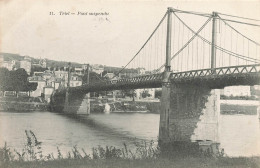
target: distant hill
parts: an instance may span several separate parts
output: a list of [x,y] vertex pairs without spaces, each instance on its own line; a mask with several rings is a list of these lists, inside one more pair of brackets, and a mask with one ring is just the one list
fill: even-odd
[[[0,52],[0,55],[2,55],[5,61],[13,60],[18,61],[19,61],[23,60],[25,56],[22,56],[18,54],[6,53],[4,53]],[[58,61],[47,59],[46,58],[47,66],[48,67],[67,67],[69,62],[63,61]],[[25,55],[30,58],[31,58],[32,63],[37,63],[41,60],[36,58],[35,58]],[[83,65],[78,63],[72,62],[71,62],[71,65],[74,67],[80,67]]]
[[[20,61],[24,59],[25,56],[19,55],[20,54],[4,53],[0,52],[0,55],[2,55],[5,61],[14,60],[16,61],[17,67],[19,67]],[[54,68],[61,67],[68,67],[68,63],[70,62],[62,61],[58,61],[54,60],[46,59],[47,67],[56,67]],[[119,67],[115,67],[102,65],[98,65],[99,67],[104,68],[104,73],[116,73],[118,72],[123,68]],[[71,62],[71,66],[74,67],[78,67],[76,68],[82,67],[83,64],[78,63],[74,62]],[[32,58],[31,59],[32,63],[39,63],[40,59],[31,57],[26,55],[26,57]],[[127,68],[122,71],[122,73],[138,72],[134,69],[127,69]]]
[[18,54],[4,53],[0,53],[0,55],[2,55],[5,61],[7,61],[14,60],[19,61],[23,60],[23,57],[25,57]]

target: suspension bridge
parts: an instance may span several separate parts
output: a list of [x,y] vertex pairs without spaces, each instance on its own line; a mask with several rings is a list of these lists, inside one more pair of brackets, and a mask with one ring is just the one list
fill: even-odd
[[[118,90],[126,88],[130,89],[147,88],[155,88],[162,87],[162,81],[164,77],[163,72],[167,71],[171,72],[170,79],[173,83],[178,82],[184,82],[198,81],[221,80],[225,79],[226,83],[221,85],[221,87],[232,85],[242,85],[240,84],[251,85],[254,80],[258,81],[260,66],[260,56],[259,43],[249,38],[245,35],[241,33],[228,23],[232,20],[222,19],[222,15],[215,12],[212,15],[208,14],[187,12],[170,8],[165,14],[155,29],[147,40],[133,57],[116,75],[118,76],[126,69],[144,69],[145,73],[131,73],[124,78],[113,80],[106,80],[93,83],[74,88],[69,88],[73,91],[91,92],[109,90]],[[186,13],[195,15],[206,18],[204,24],[197,30],[192,29],[189,25],[180,18],[179,13]],[[240,23],[252,26],[258,26],[258,25],[247,23]],[[220,84],[216,84],[215,88],[218,88]],[[233,81],[228,83],[228,80]]]
[[[177,141],[184,141],[193,139],[208,139],[217,141],[217,120],[219,109],[219,94],[215,89],[236,85],[255,85],[260,83],[260,56],[259,43],[250,38],[235,28],[232,24],[256,27],[260,27],[260,25],[250,22],[260,22],[258,20],[213,12],[212,14],[186,11],[169,8],[149,37],[132,58],[122,69],[115,74],[117,78],[110,80],[104,80],[94,83],[90,83],[77,87],[56,91],[52,98],[52,104],[56,109],[66,111],[73,111],[75,108],[80,111],[90,108],[85,105],[88,104],[86,93],[92,92],[127,89],[152,88],[162,88],[160,123],[160,132],[159,139],[164,142]],[[202,22],[201,26],[196,28],[192,27],[185,20],[185,15],[192,15],[198,17]],[[126,70],[139,70],[124,76],[120,75]],[[211,130],[204,133],[200,133],[203,130]],[[188,20],[193,24],[198,21]],[[207,116],[205,120],[201,119],[202,116]]]

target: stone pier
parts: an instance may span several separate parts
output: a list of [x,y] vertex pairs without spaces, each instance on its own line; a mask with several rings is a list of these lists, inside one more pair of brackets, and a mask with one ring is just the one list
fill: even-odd
[[73,96],[71,93],[67,92],[66,93],[64,109],[63,111],[68,114],[90,114],[90,93],[84,94],[78,94]]
[[220,111],[219,94],[219,90],[212,90],[206,86],[201,86],[186,84],[178,85],[172,84],[169,82],[163,84],[162,90],[161,107],[160,120],[159,139],[159,143],[163,146],[169,147],[169,144],[192,144],[194,141],[197,145],[199,140],[201,142],[219,142],[218,131],[219,127],[218,124]]

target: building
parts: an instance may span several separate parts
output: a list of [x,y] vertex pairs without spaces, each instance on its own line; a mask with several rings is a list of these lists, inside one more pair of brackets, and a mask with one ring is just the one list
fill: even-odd
[[103,77],[108,79],[111,80],[115,80],[114,77],[115,79],[115,74],[113,73],[106,73]]
[[[83,85],[82,84],[82,78],[81,77],[76,75],[72,75],[70,79],[70,87],[75,87]],[[67,84],[67,81],[66,82]]]
[[43,92],[44,98],[49,104],[51,96],[54,90],[54,87],[47,86],[43,88]]
[[138,89],[134,90],[136,91],[136,98],[139,99],[143,99],[143,94],[145,93],[146,94],[145,97],[146,98],[154,99],[155,97],[155,89],[154,88],[151,88],[147,89]]
[[34,63],[32,63],[32,66],[38,67],[47,68],[47,63],[46,59],[40,59],[38,62]]
[[59,88],[61,85],[62,80],[58,78],[58,80],[56,77],[52,84],[52,88],[53,86],[55,90],[59,89]]
[[15,70],[16,66],[15,68],[16,62],[17,61],[13,60],[5,61],[3,55],[0,55],[0,67],[8,69],[9,71],[14,70]]
[[68,72],[66,71],[62,71],[58,70],[60,71],[54,71],[55,78],[59,78],[67,81],[68,77]]
[[26,57],[25,55],[24,60],[20,61],[20,68],[26,69],[25,70],[27,73],[28,74],[32,73],[31,72],[31,57],[30,59],[27,55]]
[[84,69],[83,68],[75,67],[75,73],[79,75],[83,75]]
[[251,93],[250,86],[227,86],[229,87],[225,87],[224,90],[223,94],[226,96],[251,96]]
[[42,95],[44,92],[44,87],[46,87],[46,81],[41,77],[43,76],[35,76],[31,77],[28,77],[28,81],[31,82],[37,83],[38,85],[36,90],[31,92],[31,96],[34,97],[42,96]]
[[[96,64],[95,64],[91,66],[91,71],[101,75],[104,71],[104,66]],[[87,68],[87,67],[86,66],[86,68]]]
[[251,95],[256,97],[260,97],[260,85],[253,85],[255,86],[251,86]]
[[136,69],[138,74],[140,75],[144,75],[145,73],[145,68],[138,68]]

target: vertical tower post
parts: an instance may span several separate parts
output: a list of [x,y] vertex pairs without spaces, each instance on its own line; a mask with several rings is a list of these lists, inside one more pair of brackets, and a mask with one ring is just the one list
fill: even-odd
[[166,47],[166,58],[165,71],[168,72],[171,70],[171,42],[172,26],[172,8],[168,8],[167,14],[168,12],[167,25],[167,32]]
[[[87,93],[86,96],[86,106],[87,104],[86,110],[86,114],[90,114],[90,93]],[[90,81],[90,74],[89,76],[90,72],[90,66],[91,65],[87,64],[87,85],[89,85]]]
[[66,91],[65,96],[65,101],[64,110],[66,113],[69,112],[69,103],[70,105],[69,100],[69,94],[70,80],[70,75],[71,77],[70,71],[71,67],[71,63],[67,64],[69,65],[68,70],[68,79]]
[[217,38],[216,35],[216,20],[217,14],[218,13],[214,12],[212,14],[213,19],[212,22],[212,39],[211,54],[211,69],[216,68],[216,49],[215,47]]
[[161,105],[160,116],[159,141],[159,145],[162,146],[162,145],[167,143],[170,141],[169,136],[169,115],[170,111],[171,91],[171,84],[169,79],[171,68],[171,40],[172,20],[172,8],[168,8],[167,14],[168,12],[167,29],[166,49],[166,60],[164,74],[163,72],[162,88]]
[[88,86],[89,82],[89,64],[87,64],[87,79],[86,83]]
[[71,63],[69,61],[69,63],[68,66],[69,64],[68,71],[68,77],[67,88],[71,87],[70,86],[70,85],[71,71],[70,73],[71,69]]

